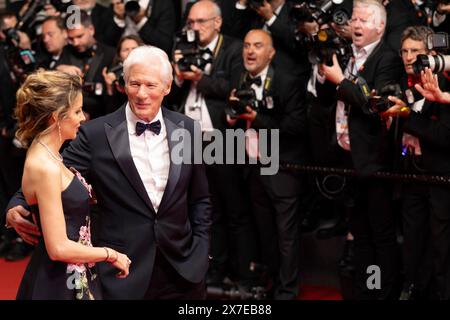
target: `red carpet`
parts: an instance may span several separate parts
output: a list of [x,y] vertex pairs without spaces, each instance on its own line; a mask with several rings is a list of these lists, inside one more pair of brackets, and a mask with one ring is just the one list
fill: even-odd
[[[7,262],[3,259],[0,259],[0,300],[11,300],[15,299],[18,287],[21,279],[29,260],[29,258],[16,262]],[[306,285],[301,287],[299,296],[299,300],[342,300],[342,297],[338,289],[334,288],[319,286]]]
[[30,258],[25,259],[17,262],[8,262],[3,259],[0,259],[0,300],[13,300],[15,299],[19,284],[21,279]]

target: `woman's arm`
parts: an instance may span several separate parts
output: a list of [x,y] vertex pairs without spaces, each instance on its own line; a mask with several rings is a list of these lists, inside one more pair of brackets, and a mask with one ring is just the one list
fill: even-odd
[[104,261],[108,261],[122,271],[122,276],[127,276],[129,272],[129,260],[127,256],[109,248],[95,247],[89,247],[71,240],[67,238],[66,227],[61,198],[62,183],[61,175],[61,171],[59,167],[54,166],[37,169],[36,174],[32,177],[31,182],[34,186],[35,194],[39,208],[42,232],[49,257],[53,260],[71,263],[90,263]]

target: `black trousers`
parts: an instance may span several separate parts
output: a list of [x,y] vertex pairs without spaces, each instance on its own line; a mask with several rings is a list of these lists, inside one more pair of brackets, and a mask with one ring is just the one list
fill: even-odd
[[427,289],[430,283],[432,264],[430,230],[430,197],[429,186],[425,184],[415,183],[405,183],[402,187],[402,221],[404,241],[403,242],[403,265],[405,277],[404,283],[406,287],[413,284],[416,289],[422,292]]
[[265,176],[260,174],[259,166],[250,167],[249,181],[251,190],[253,210],[258,231],[262,261],[268,268],[274,281],[274,299],[296,299],[299,291],[299,257],[300,249],[299,245],[300,199],[302,188],[300,176],[287,171],[280,171],[272,176]]
[[[392,188],[390,182],[377,179],[366,178],[355,182],[355,189],[357,193],[355,201],[355,206],[350,215],[349,224],[350,230],[354,237],[355,285],[355,290],[354,295],[355,299],[398,299],[395,287],[397,283],[399,270],[399,253],[396,240],[396,232],[395,221],[391,206]],[[379,266],[381,274],[381,289],[369,289],[367,285],[367,280],[373,274],[367,271],[368,267],[372,265]]]
[[206,288],[205,281],[198,283],[193,283],[186,280],[174,269],[161,252],[157,249],[151,280],[144,299],[151,300],[202,300],[206,298]]
[[432,288],[433,299],[450,299],[449,272],[450,228],[450,187],[444,186],[432,185],[430,188],[431,214],[430,219],[433,262],[434,282]]
[[230,270],[238,279],[243,285],[254,285],[257,280],[257,275],[250,271],[250,263],[258,260],[258,252],[256,231],[251,213],[250,200],[250,195],[244,180],[242,170],[238,165],[213,164],[205,166],[210,190],[212,205],[211,250],[212,259],[210,270],[224,276],[228,274]]

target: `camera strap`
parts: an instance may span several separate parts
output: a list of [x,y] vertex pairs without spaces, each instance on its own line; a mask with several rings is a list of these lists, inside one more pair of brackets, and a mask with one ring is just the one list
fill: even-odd
[[149,18],[151,17],[153,6],[153,0],[149,0],[149,1],[146,11],[146,17]]
[[214,70],[215,64],[216,59],[223,44],[223,35],[221,34],[219,34],[219,38],[217,43],[212,53],[213,59],[211,66],[211,69],[210,74]]

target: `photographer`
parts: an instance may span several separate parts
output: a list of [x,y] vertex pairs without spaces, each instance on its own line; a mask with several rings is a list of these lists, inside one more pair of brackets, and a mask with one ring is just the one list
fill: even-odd
[[[386,10],[377,0],[358,0],[354,2],[351,23],[354,56],[342,70],[334,54],[332,67],[322,64],[319,70],[322,75],[316,85],[317,97],[323,98],[323,104],[335,107],[336,117],[336,142],[340,146],[342,162],[352,164],[360,176],[355,182],[355,205],[349,220],[350,232],[354,235],[355,287],[354,298],[359,299],[397,299],[395,288],[398,272],[398,263],[395,222],[391,208],[391,186],[385,182],[368,177],[378,171],[389,170],[392,158],[392,144],[386,123],[381,120],[380,116],[370,111],[367,96],[360,86],[363,84],[370,89],[379,90],[389,83],[397,82],[401,68],[399,59],[382,40],[386,23]],[[378,265],[383,273],[380,290],[370,290],[366,285],[367,275],[366,271],[369,265]]]
[[[416,299],[428,297],[434,299],[449,299],[448,277],[450,236],[449,228],[450,218],[450,190],[449,186],[404,183],[403,188],[403,223],[404,241],[403,245],[405,274],[404,288],[401,299]],[[401,128],[400,132],[404,132],[402,136],[403,164],[408,173],[450,175],[450,109],[441,103],[426,99],[419,94],[415,102],[407,104],[398,97],[388,97],[395,105],[386,111],[383,115],[401,117]],[[403,32],[401,53],[406,73],[401,82],[403,90],[426,87],[436,89],[439,84],[443,85],[446,81],[442,75],[433,75],[429,69],[421,76],[414,74],[413,65],[418,54],[429,54],[433,53],[427,47],[427,37],[432,36],[432,30],[424,27],[410,27]],[[427,92],[423,91],[425,98]],[[428,96],[434,98],[434,94]]]
[[171,51],[173,44],[173,37],[176,27],[176,18],[172,0],[141,0],[137,1],[123,0],[112,0],[112,4],[114,13],[114,20],[115,26],[120,28],[123,31],[122,36],[133,35],[137,35],[147,44],[159,47],[163,50],[170,56]]
[[114,111],[126,102],[127,98],[124,87],[123,68],[123,63],[124,61],[132,50],[144,44],[142,40],[137,36],[131,35],[122,37],[119,41],[113,63],[108,69],[104,66],[102,73],[106,86],[107,97],[105,98],[106,106],[106,113],[110,113]]
[[45,50],[42,50],[37,53],[37,61],[38,66],[46,69],[53,70],[56,68],[60,60],[67,59],[61,56],[69,54],[66,46],[68,41],[67,31],[65,27],[65,23],[63,19],[59,17],[48,17],[43,21],[42,26],[42,40]]
[[[229,127],[226,119],[225,110],[232,83],[237,83],[242,67],[242,41],[220,34],[222,22],[221,11],[218,5],[212,1],[205,0],[197,2],[191,7],[187,19],[188,32],[195,33],[195,40],[188,50],[180,48],[187,44],[183,42],[175,44],[174,57],[175,83],[172,87],[174,94],[171,98],[177,104],[176,109],[199,122],[205,140],[209,141],[213,131],[218,130],[225,134],[225,130]],[[250,262],[256,260],[256,238],[251,219],[249,203],[244,184],[241,168],[235,164],[225,164],[227,155],[223,155],[222,164],[216,163],[206,165],[206,171],[212,199],[213,217],[211,236],[211,253],[212,257],[207,285],[221,285],[225,277],[230,275],[229,264],[235,266],[234,271],[242,285],[247,286],[255,285],[256,275],[249,271]],[[205,141],[204,147],[208,146]]]
[[[306,164],[308,156],[306,145],[306,111],[303,103],[304,93],[294,77],[283,72],[271,63],[275,53],[270,33],[260,29],[250,30],[245,38],[243,52],[244,65],[246,70],[242,75],[239,87],[232,91],[230,100],[239,102],[234,108],[233,117],[228,116],[229,123],[234,124],[238,118],[245,120],[249,142],[247,148],[248,157],[258,160],[258,164],[248,166],[248,182],[251,193],[252,206],[258,232],[262,263],[267,266],[272,282],[273,298],[279,300],[296,300],[299,292],[299,227],[301,195],[304,191],[303,178],[297,174],[282,168],[272,175],[265,175],[261,173],[260,153],[250,146],[258,140],[258,131],[279,132],[279,145],[274,145],[277,141],[268,141],[266,146],[278,153],[280,162]],[[247,101],[241,111],[240,94],[243,88],[254,93],[253,101]]]
[[104,96],[106,92],[105,85],[102,73],[103,68],[111,65],[115,53],[114,49],[97,41],[94,36],[96,32],[90,16],[84,11],[80,11],[80,23],[68,28],[69,54],[62,57],[58,62],[57,70],[82,76],[84,81],[83,88],[85,93],[83,96],[83,110],[88,114],[90,119],[92,119],[105,114]]
[[295,30],[292,25],[291,18],[291,7],[290,3],[283,0],[238,0],[236,3],[232,19],[233,23],[232,26],[233,34],[242,39],[250,29],[263,29],[269,32],[272,36],[276,53],[273,63],[286,72],[298,77],[299,85],[305,87],[310,70],[310,64],[308,61],[306,48],[303,43],[299,43],[295,41]]

